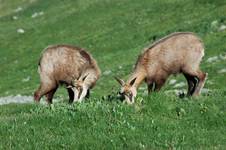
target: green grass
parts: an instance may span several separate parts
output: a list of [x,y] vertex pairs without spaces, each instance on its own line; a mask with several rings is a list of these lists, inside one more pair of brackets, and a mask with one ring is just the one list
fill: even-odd
[[[19,94],[32,96],[39,83],[39,77],[37,71],[37,64],[41,51],[50,44],[66,43],[83,47],[89,50],[97,60],[102,71],[111,70],[111,75],[102,75],[93,91],[91,99],[81,104],[67,105],[67,93],[61,88],[54,97],[63,97],[63,102],[55,103],[50,107],[44,105],[28,104],[12,104],[0,106],[0,149],[112,149],[167,149],[171,148],[182,149],[226,149],[226,101],[226,89],[225,85],[226,74],[219,74],[218,71],[226,67],[226,60],[220,60],[214,63],[207,63],[206,60],[210,57],[218,55],[226,55],[226,30],[218,31],[220,26],[226,24],[226,0],[144,0],[140,1],[134,0],[75,0],[36,0],[32,2],[28,0],[0,0],[0,86],[0,96],[15,95]],[[205,87],[212,91],[197,98],[180,99],[174,94],[166,94],[165,91],[174,89],[171,85],[166,84],[162,91],[149,96],[145,95],[143,90],[139,90],[139,94],[135,104],[131,106],[115,101],[111,101],[106,97],[119,89],[118,84],[114,81],[113,76],[118,76],[125,79],[131,71],[132,67],[143,48],[155,40],[175,31],[189,31],[197,33],[205,44],[205,56],[201,65],[202,70],[209,73],[208,81]],[[32,13],[44,11],[42,15],[32,19]],[[24,35],[16,33],[19,28],[25,29]],[[186,81],[182,76],[172,77],[180,81]],[[19,7],[24,9],[19,12],[14,12]],[[23,82],[27,77],[31,77],[28,82]],[[13,20],[13,16],[17,16],[18,20]],[[213,24],[214,20],[218,23]]]

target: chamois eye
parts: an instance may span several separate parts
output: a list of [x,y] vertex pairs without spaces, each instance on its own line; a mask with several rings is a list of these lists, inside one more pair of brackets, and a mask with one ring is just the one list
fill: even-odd
[[123,95],[124,93],[120,91],[118,93],[119,95]]

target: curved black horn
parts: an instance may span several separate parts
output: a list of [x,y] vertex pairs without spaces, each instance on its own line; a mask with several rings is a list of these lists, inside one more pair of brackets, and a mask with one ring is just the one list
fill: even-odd
[[122,86],[126,83],[121,79],[117,78],[119,77],[114,77],[117,82]]

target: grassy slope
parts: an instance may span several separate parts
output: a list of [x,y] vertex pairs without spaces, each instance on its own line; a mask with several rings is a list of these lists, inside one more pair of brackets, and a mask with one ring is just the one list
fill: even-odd
[[[226,3],[222,0],[169,0],[152,1],[146,0],[139,1],[133,0],[116,0],[112,1],[102,0],[79,0],[75,1],[69,0],[62,1],[58,0],[39,0],[31,2],[27,0],[21,1],[17,0],[11,1],[1,0],[0,15],[0,58],[0,95],[3,96],[17,93],[31,95],[38,84],[37,63],[41,50],[49,44],[68,43],[87,48],[97,60],[103,72],[107,70],[113,71],[109,76],[103,75],[94,90],[93,97],[91,101],[78,105],[68,106],[65,102],[54,105],[52,109],[43,106],[31,105],[14,105],[0,106],[0,139],[0,149],[9,147],[16,148],[65,148],[69,147],[86,148],[157,148],[177,147],[182,148],[194,147],[205,148],[225,148],[225,140],[226,110],[225,106],[226,88],[222,83],[226,80],[225,74],[216,74],[218,70],[226,67],[226,61],[220,61],[213,64],[205,62],[208,57],[226,53],[226,32],[218,32],[217,28],[222,24],[226,23]],[[206,55],[201,66],[203,70],[209,73],[209,80],[214,83],[208,82],[205,87],[215,91],[207,96],[202,96],[198,98],[184,101],[173,95],[167,95],[163,92],[155,93],[148,97],[139,97],[135,105],[129,106],[105,100],[100,100],[101,96],[111,93],[119,85],[111,78],[115,75],[126,77],[129,73],[141,49],[154,40],[176,31],[190,31],[195,32],[203,39],[206,49]],[[41,11],[45,14],[36,18],[31,18],[32,13]],[[56,96],[63,96],[66,102],[66,93],[61,89]],[[15,31],[19,28],[25,29],[25,34],[19,34]],[[16,13],[12,11],[21,5],[23,11]],[[163,90],[173,89],[170,85],[166,85]],[[21,81],[28,77],[32,78],[27,82]],[[13,20],[11,16],[18,16],[18,20]],[[210,25],[214,21],[218,21],[217,25]],[[178,80],[184,80],[183,77],[177,77]],[[121,71],[118,66],[122,66]]]

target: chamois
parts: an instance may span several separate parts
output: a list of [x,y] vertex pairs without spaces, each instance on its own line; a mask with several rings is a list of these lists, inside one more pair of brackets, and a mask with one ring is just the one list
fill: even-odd
[[194,33],[188,32],[177,32],[169,35],[159,40],[151,45],[147,48],[145,48],[143,53],[139,55],[132,74],[126,82],[116,77],[116,79],[119,83],[121,85],[121,89],[119,93],[123,99],[125,99],[127,103],[133,103],[135,98],[137,94],[137,90],[139,86],[143,80],[147,83],[148,91],[149,95],[153,91],[159,91],[166,81],[171,74],[175,74],[182,73],[185,77],[187,81],[188,85],[188,89],[187,96],[199,95],[201,90],[203,87],[208,74],[201,71],[199,67],[201,61],[204,54],[204,46],[201,40]]
[[40,85],[38,89],[34,94],[34,100],[39,102],[41,97],[45,95],[47,99],[47,102],[51,104],[53,96],[60,84],[66,85],[69,96],[69,103],[72,103],[73,101],[77,101],[81,102],[83,98],[89,96],[89,90],[94,87],[95,83],[99,78],[101,73],[99,68],[96,62],[89,53],[84,50],[84,49],[68,45],[54,45],[46,48],[43,52],[39,61],[38,70],[40,77]]

